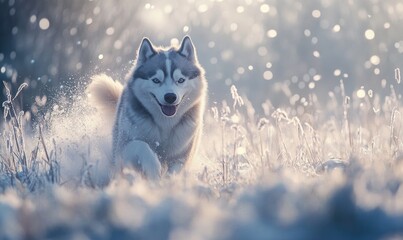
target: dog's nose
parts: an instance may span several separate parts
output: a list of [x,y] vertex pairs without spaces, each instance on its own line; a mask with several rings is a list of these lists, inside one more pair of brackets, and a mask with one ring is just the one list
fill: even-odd
[[164,98],[167,103],[171,104],[175,102],[177,98],[176,94],[172,93],[168,93],[164,95]]

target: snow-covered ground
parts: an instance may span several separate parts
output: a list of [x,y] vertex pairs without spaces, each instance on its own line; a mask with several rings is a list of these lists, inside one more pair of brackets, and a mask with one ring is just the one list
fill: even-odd
[[[17,157],[19,152],[2,144],[2,155],[0,207],[0,234],[3,239],[162,239],[401,239],[403,234],[403,167],[401,119],[399,101],[390,96],[378,112],[374,99],[369,98],[329,103],[325,110],[312,103],[313,114],[293,115],[286,109],[277,109],[267,106],[268,115],[257,120],[252,106],[244,99],[245,105],[214,107],[208,110],[201,151],[187,171],[177,176],[165,176],[160,182],[147,182],[130,169],[126,169],[123,175],[108,176],[108,140],[100,136],[95,124],[96,114],[83,114],[87,110],[79,100],[68,114],[61,111],[53,116],[49,129],[46,133],[42,133],[44,140],[26,137],[25,143],[28,162],[26,166]],[[3,135],[5,142],[15,146],[10,128],[5,128]],[[340,100],[342,96],[336,96],[334,101]]]
[[[10,96],[1,84],[5,119],[0,128],[0,239],[403,239],[403,145],[401,79],[403,45],[401,27],[403,23],[403,5],[400,0],[364,1],[313,0],[304,2],[289,0],[222,0],[200,1],[196,0],[138,1],[49,1],[0,0],[0,34],[5,40],[0,46],[0,77],[11,90]],[[187,170],[178,176],[165,176],[159,182],[148,182],[128,168],[120,176],[110,172],[110,128],[112,120],[101,117],[87,104],[83,88],[91,75],[104,72],[120,80],[128,72],[141,38],[147,35],[155,44],[168,45],[181,39],[186,33],[192,37],[209,83],[209,99],[200,151]]]
[[[32,193],[9,190],[0,196],[0,218],[2,239],[184,239],[401,239],[403,234],[402,193],[397,176],[385,181],[373,181],[372,175],[356,177],[354,181],[338,174],[307,180],[306,176],[296,177],[295,173],[283,174],[272,173],[269,179],[248,185],[240,186],[234,183],[224,189],[219,190],[190,180],[179,179],[154,185],[136,180],[133,184],[123,180],[115,181],[101,191],[87,188],[70,189],[53,185],[40,192]],[[366,184],[378,189],[368,189]]]

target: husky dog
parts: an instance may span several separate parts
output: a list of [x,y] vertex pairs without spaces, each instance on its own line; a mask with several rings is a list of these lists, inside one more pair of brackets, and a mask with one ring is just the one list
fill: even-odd
[[94,76],[87,90],[97,103],[97,106],[105,108],[115,113],[115,123],[113,129],[113,163],[120,169],[124,166],[132,166],[150,179],[158,179],[161,175],[162,169],[166,169],[168,173],[179,172],[183,167],[194,155],[197,149],[200,138],[206,101],[207,82],[204,76],[204,70],[200,65],[198,61],[195,48],[189,36],[185,36],[179,47],[162,48],[154,46],[147,37],[143,39],[137,53],[137,58],[127,83],[124,87],[105,75]]

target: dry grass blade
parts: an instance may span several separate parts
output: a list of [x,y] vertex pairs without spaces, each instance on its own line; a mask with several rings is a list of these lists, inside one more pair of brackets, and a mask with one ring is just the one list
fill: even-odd
[[43,126],[39,125],[39,135],[42,146],[43,146],[46,158],[46,161],[50,166],[51,162],[47,149],[46,144],[45,144],[43,135],[42,131],[42,127]]
[[399,85],[401,81],[401,79],[400,70],[401,69],[397,68],[395,70],[395,80],[396,80]]
[[23,89],[29,85],[26,83],[22,83],[19,87],[17,91],[17,92],[12,100],[15,100]]
[[12,101],[11,92],[7,85],[7,84],[4,80],[3,83],[5,87],[6,92],[7,102],[11,102]]

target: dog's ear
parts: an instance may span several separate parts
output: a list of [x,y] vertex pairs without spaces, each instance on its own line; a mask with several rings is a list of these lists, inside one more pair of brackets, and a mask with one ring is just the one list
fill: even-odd
[[148,38],[143,38],[143,39],[137,53],[137,61],[140,62],[144,62],[148,60],[151,57],[156,54],[156,52],[151,42]]
[[189,36],[185,36],[182,41],[180,47],[178,51],[178,53],[185,57],[189,60],[193,62],[197,62],[197,58],[195,48],[190,37]]

